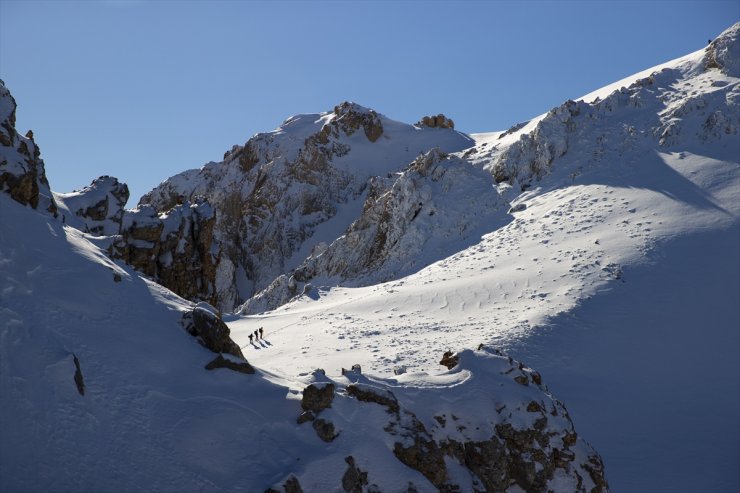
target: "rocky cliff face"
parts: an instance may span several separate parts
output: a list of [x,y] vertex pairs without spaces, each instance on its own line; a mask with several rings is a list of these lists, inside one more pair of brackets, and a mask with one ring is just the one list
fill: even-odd
[[410,164],[404,172],[392,178],[376,178],[372,182],[360,216],[342,235],[328,246],[316,249],[294,272],[280,276],[266,289],[246,302],[241,309],[242,313],[255,313],[276,308],[305,291],[308,283],[328,285],[368,285],[405,276],[470,245],[479,240],[481,235],[505,223],[509,205],[497,192],[490,174],[475,168],[465,160],[434,149]]
[[7,193],[18,202],[36,209],[44,210],[56,215],[57,207],[49,187],[48,181],[45,174],[44,162],[40,157],[40,150],[33,139],[33,132],[29,130],[23,137],[16,130],[16,102],[2,80],[0,80],[0,191]]
[[220,251],[214,248],[214,237],[215,214],[209,204],[203,201],[194,203],[187,201],[170,209],[167,213],[159,214],[152,206],[142,206],[124,213],[121,231],[121,235],[115,236],[108,253],[114,258],[120,259],[189,300],[212,302],[218,298],[219,287],[214,283],[218,269],[226,268],[226,264],[220,263]]
[[[333,241],[356,217],[352,212],[366,192],[371,178],[400,170],[420,152],[438,146],[447,151],[459,150],[472,144],[468,138],[450,129],[423,129],[393,121],[373,111],[352,103],[342,103],[328,113],[295,116],[287,120],[276,131],[256,135],[243,146],[236,146],[226,153],[222,162],[208,164],[199,170],[191,170],[171,178],[142,198],[140,207],[149,206],[158,214],[167,213],[180,202],[206,199],[216,211],[210,250],[217,252],[218,262],[204,286],[215,286],[215,291],[198,291],[198,296],[228,310],[268,286],[274,279],[296,267],[318,243]],[[154,277],[181,295],[185,293],[161,277]]]

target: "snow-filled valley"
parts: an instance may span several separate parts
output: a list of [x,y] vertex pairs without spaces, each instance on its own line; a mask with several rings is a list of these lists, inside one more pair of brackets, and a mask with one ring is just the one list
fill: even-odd
[[0,485],[2,491],[361,491],[523,491],[732,492],[740,488],[740,65],[740,24],[734,25],[707,48],[627,78],[503,132],[464,135],[442,115],[409,126],[353,103],[342,103],[331,112],[291,117],[276,131],[259,135],[226,153],[223,160],[170,178],[145,197],[135,210],[123,211],[129,191],[114,178],[104,177],[77,193],[51,193],[33,136],[21,137],[14,129],[15,102],[2,84],[0,196]]

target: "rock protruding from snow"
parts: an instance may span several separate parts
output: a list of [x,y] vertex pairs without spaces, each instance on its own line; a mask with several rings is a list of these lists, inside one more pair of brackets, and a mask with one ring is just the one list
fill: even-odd
[[334,108],[334,113],[336,116],[333,121],[340,130],[349,137],[361,127],[365,135],[370,142],[374,142],[378,140],[383,133],[383,126],[380,117],[375,111],[350,102],[344,102]]
[[330,383],[323,385],[311,384],[304,389],[301,403],[301,407],[306,411],[310,411],[316,414],[320,413],[323,410],[329,408],[334,397],[335,386]]
[[718,68],[726,74],[733,77],[740,77],[740,21],[726,30],[710,43],[706,50],[704,64],[707,69]]
[[721,141],[723,146],[737,146],[740,129],[740,88],[737,78],[740,74],[740,22],[726,31],[710,44],[703,57],[699,54],[653,73],[592,102],[568,101],[553,109],[538,121],[532,130],[520,134],[517,139],[490,150],[480,148],[476,158],[476,164],[492,172],[497,182],[517,183],[523,191],[553,171],[558,161],[564,175],[573,180],[586,169],[602,162],[617,166],[623,157],[640,149],[650,152],[660,148],[671,149],[691,138],[706,143]]
[[56,215],[57,207],[51,192],[45,173],[44,163],[40,156],[40,150],[33,137],[33,132],[29,130],[24,138],[16,130],[16,102],[4,82],[0,79],[0,191],[7,193],[19,203],[30,206],[34,209],[40,209]]
[[120,234],[123,220],[124,208],[129,197],[129,191],[126,184],[119,182],[117,178],[108,176],[102,176],[92,181],[90,185],[79,191],[65,194],[56,194],[56,198],[66,206],[70,213],[79,218],[79,224],[74,224],[72,217],[66,219],[68,223],[78,226],[81,230],[96,236],[110,236]]
[[421,127],[422,126],[432,128],[445,128],[454,129],[454,120],[447,118],[444,114],[439,114],[435,116],[424,116],[416,125]]
[[[216,353],[226,353],[244,359],[241,349],[230,337],[230,330],[221,318],[216,309],[204,302],[202,302],[194,307],[193,312],[188,313],[184,321],[186,328],[192,335],[196,336],[203,345],[210,350]],[[226,366],[225,362],[214,361],[208,364],[213,366],[213,368]]]
[[359,286],[395,279],[419,270],[435,261],[446,257],[478,241],[482,235],[505,223],[509,204],[499,195],[489,174],[478,169],[459,157],[449,155],[438,149],[433,149],[410,164],[405,171],[393,179],[377,178],[371,182],[361,216],[336,240],[327,247],[313,254],[291,274],[282,275],[267,288],[244,304],[241,313],[255,313],[276,308],[304,292],[307,282],[316,285],[342,285]]

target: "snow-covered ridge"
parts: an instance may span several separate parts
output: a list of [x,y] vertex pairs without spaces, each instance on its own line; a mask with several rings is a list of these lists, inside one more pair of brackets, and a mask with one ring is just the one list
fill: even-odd
[[594,92],[576,101],[569,101],[520,127],[501,134],[480,134],[477,147],[465,153],[474,163],[490,171],[499,183],[505,181],[524,189],[531,187],[556,165],[555,161],[569,153],[578,155],[564,159],[568,164],[574,163],[568,171],[575,174],[599,162],[604,154],[616,149],[621,154],[637,147],[642,139],[656,140],[660,146],[666,148],[688,137],[707,142],[723,139],[736,139],[740,126],[737,108],[740,89],[737,80],[740,75],[737,59],[740,55],[740,24],[736,24],[722,34],[705,49],[645,71]]
[[54,197],[64,216],[64,220],[81,231],[97,236],[111,236],[120,234],[124,212],[124,208],[129,197],[129,193],[127,185],[110,176],[103,176],[96,179],[88,186],[81,190],[68,193],[54,193]]

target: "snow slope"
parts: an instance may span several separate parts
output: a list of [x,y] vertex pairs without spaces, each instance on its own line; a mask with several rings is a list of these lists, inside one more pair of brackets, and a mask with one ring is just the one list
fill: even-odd
[[[359,370],[330,378],[318,371],[291,378],[272,372],[241,373],[225,369],[203,369],[215,356],[184,331],[179,321],[191,305],[163,288],[112,262],[86,235],[47,214],[25,207],[0,193],[0,397],[0,491],[264,491],[272,486],[299,483],[307,491],[346,491],[373,484],[377,491],[445,491],[531,488],[532,481],[559,491],[585,491],[604,486],[602,461],[574,430],[564,406],[550,395],[536,372],[493,350],[466,351],[458,355],[459,363],[450,371],[382,379],[365,376]],[[329,404],[300,398],[307,385],[329,391]],[[296,421],[303,408],[312,410],[313,423]],[[269,336],[258,343],[270,347]]]
[[[331,374],[355,362],[380,373],[433,369],[435,351],[472,347],[481,342],[512,350],[523,361],[535,360],[555,378],[552,387],[569,393],[578,414],[616,465],[608,474],[616,491],[736,491],[740,484],[735,468],[723,467],[738,458],[740,371],[737,354],[737,315],[740,197],[740,23],[722,34],[707,50],[703,50],[651,70],[628,78],[630,86],[593,93],[602,98],[592,102],[569,102],[513,132],[486,134],[465,157],[503,179],[498,190],[514,204],[524,207],[512,222],[483,236],[479,242],[408,277],[363,288],[322,287],[274,311],[231,320],[235,339],[245,346],[245,354],[261,366],[306,370],[317,357]],[[245,334],[261,325],[272,339],[270,348],[249,345]],[[683,396],[680,404],[655,412],[656,396]],[[663,378],[656,392],[656,377],[645,378],[646,367],[657,367],[656,375],[675,374],[683,378]],[[598,336],[575,336],[581,323]],[[723,377],[707,382],[715,364]],[[614,306],[622,306],[621,323],[614,320]],[[627,292],[635,304],[629,311],[623,303]],[[716,424],[723,437],[703,430]]]

